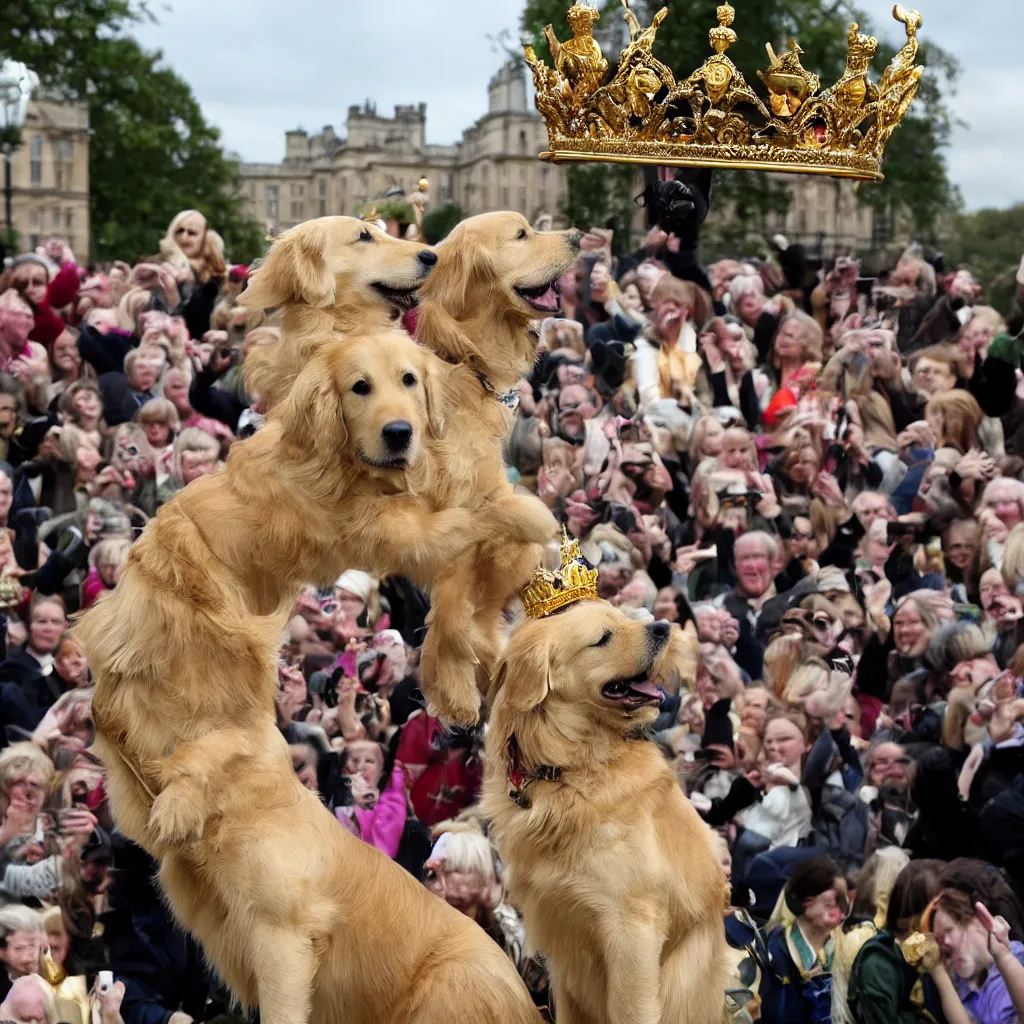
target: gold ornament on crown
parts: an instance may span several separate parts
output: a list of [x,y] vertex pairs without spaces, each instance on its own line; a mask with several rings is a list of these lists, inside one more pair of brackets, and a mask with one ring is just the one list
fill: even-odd
[[868,74],[879,40],[859,33],[857,24],[850,25],[846,71],[837,83],[821,92],[819,78],[801,65],[802,51],[793,39],[781,55],[767,44],[770,67],[757,73],[767,92],[767,102],[751,87],[726,52],[739,38],[732,27],[737,11],[727,2],[717,8],[718,25],[709,32],[713,54],[688,79],[677,81],[672,70],[651,54],[656,35],[669,10],[664,6],[644,29],[626,0],[622,0],[630,39],[611,78],[605,81],[608,64],[592,31],[600,12],[577,1],[567,14],[573,37],[560,43],[549,24],[545,31],[555,65],[549,68],[528,44],[524,53],[535,80],[537,108],[547,124],[550,150],[540,158],[557,161],[597,161],[823,174],[866,180],[880,180],[884,147],[916,97],[923,68],[916,64],[921,14],[896,5],[892,16],[905,26],[907,40],[875,85]]
[[581,552],[578,540],[571,540],[563,530],[559,570],[553,571],[539,566],[530,582],[520,593],[528,617],[537,619],[545,617],[566,606],[584,600],[598,600],[597,585],[598,571],[587,562]]

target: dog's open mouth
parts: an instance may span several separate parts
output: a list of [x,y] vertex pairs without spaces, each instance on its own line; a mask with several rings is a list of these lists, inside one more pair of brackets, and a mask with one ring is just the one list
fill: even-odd
[[534,287],[518,286],[513,290],[536,311],[553,314],[560,312],[560,297],[558,280],[557,278],[542,285]]
[[386,285],[380,282],[375,282],[372,286],[383,298],[397,308],[400,312],[405,312],[415,307],[418,301],[417,295],[420,285],[407,288],[399,288]]
[[647,673],[641,673],[631,678],[614,680],[602,686],[602,695],[607,699],[623,704],[631,710],[637,709],[644,706],[660,704],[664,698],[662,694],[648,678]]

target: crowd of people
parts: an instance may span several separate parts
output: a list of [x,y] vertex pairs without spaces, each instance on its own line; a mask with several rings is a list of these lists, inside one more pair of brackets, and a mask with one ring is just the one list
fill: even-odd
[[[915,246],[871,272],[851,256],[819,264],[780,237],[756,257],[700,265],[695,246],[654,227],[633,256],[613,260],[610,232],[589,230],[576,265],[559,283],[564,317],[543,322],[538,363],[525,381],[507,451],[510,481],[545,501],[598,570],[599,593],[630,616],[685,625],[700,643],[696,679],[667,684],[654,734],[689,799],[716,833],[732,897],[722,916],[735,970],[722,1002],[736,1022],[875,1024],[916,1021],[1000,1024],[1024,1018],[1024,643],[1024,301],[1002,314],[989,306],[971,273]],[[134,538],[181,487],[220,468],[231,446],[262,426],[260,396],[247,394],[242,369],[248,352],[279,339],[273,316],[259,323],[237,303],[251,268],[227,263],[220,238],[196,210],[174,218],[151,258],[86,268],[59,238],[7,262],[0,277],[0,726],[0,1020],[86,1022],[94,1006],[104,1024],[186,1024],[231,1015],[231,1002],[161,902],[150,857],[119,835],[106,804],[103,767],[91,750],[90,669],[68,621],[115,585]],[[546,1019],[555,1020],[543,959],[503,896],[500,864],[475,809],[482,772],[481,728],[448,730],[427,713],[417,671],[429,601],[408,581],[351,569],[325,592],[309,587],[299,596],[280,657],[277,715],[298,775],[347,831],[378,849],[487,931],[515,962]]]

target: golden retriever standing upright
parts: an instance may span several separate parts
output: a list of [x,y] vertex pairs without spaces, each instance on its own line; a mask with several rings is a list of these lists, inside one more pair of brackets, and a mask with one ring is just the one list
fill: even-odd
[[724,882],[708,828],[683,794],[658,747],[638,735],[655,720],[660,695],[649,679],[669,641],[669,624],[634,622],[605,602],[588,599],[547,618],[526,621],[513,635],[498,667],[487,741],[483,808],[503,859],[512,902],[523,911],[528,940],[544,953],[550,965],[558,1024],[720,1024],[725,1015],[726,959],[723,918]]
[[245,365],[246,382],[251,393],[259,394],[268,409],[282,399],[313,351],[339,334],[364,333],[386,328],[392,320],[416,303],[416,294],[438,259],[433,251],[421,244],[395,239],[373,225],[352,217],[338,216],[310,220],[286,232],[276,242],[238,301],[253,311],[284,307],[283,333],[294,356],[292,372],[283,375],[272,349],[252,352]]
[[[475,492],[493,499],[513,493],[502,454],[518,401],[518,384],[535,362],[537,335],[530,325],[539,318],[559,311],[557,280],[577,259],[580,235],[575,231],[535,231],[521,214],[504,212],[475,216],[459,223],[436,249],[438,264],[422,288],[416,337],[449,366],[445,379],[452,409],[447,435],[438,445],[438,493],[446,495],[442,504],[466,504],[465,494]],[[504,641],[501,612],[512,596],[526,583],[540,558],[541,549],[495,531],[436,576],[431,591],[432,610],[422,654],[423,688],[434,710],[446,720],[468,725],[478,718],[481,693],[486,692]]]
[[[534,231],[522,215],[504,212],[480,215],[463,221],[430,254],[438,263],[422,283],[417,339],[438,357],[449,416],[446,435],[431,444],[436,475],[422,495],[439,507],[468,506],[512,495],[502,451],[513,421],[517,385],[535,361],[537,337],[530,323],[558,311],[557,280],[577,258],[580,234],[575,231]],[[423,653],[424,684],[433,710],[448,722],[474,723],[503,641],[501,610],[529,576],[540,555],[538,542],[555,533],[554,519],[538,499],[523,499],[523,527],[510,536],[496,522],[480,546],[447,565],[430,590],[433,609]],[[348,227],[314,221],[282,236],[243,297],[246,304],[260,308],[283,303],[287,314],[281,344],[261,350],[258,360],[246,372],[247,384],[272,407],[285,396],[308,359],[326,337],[315,328],[333,313],[328,299],[348,317],[353,270],[339,271],[357,257],[362,274],[381,276],[376,264],[391,245],[371,229],[363,241],[351,242]],[[386,571],[384,563],[367,567]]]
[[264,428],[232,449],[225,471],[198,479],[162,508],[130,552],[117,588],[99,601],[76,628],[97,678],[93,709],[112,808],[119,828],[161,861],[160,881],[175,916],[196,936],[236,997],[274,1024],[448,1024],[454,1011],[486,1024],[536,1024],[538,1016],[511,962],[477,926],[429,893],[380,853],[349,834],[297,779],[273,714],[278,644],[300,586],[328,582],[343,568],[371,562],[422,580],[493,528],[516,530],[518,497],[477,514],[461,507],[435,511],[406,485],[409,474],[430,475],[429,435],[443,414],[429,367],[435,359],[400,331],[350,338],[319,347]]

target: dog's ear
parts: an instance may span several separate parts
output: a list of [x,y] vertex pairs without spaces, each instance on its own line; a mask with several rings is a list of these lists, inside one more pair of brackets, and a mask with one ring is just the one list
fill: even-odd
[[500,692],[506,713],[514,715],[526,714],[543,703],[551,689],[550,643],[542,631],[538,630],[535,636],[514,638],[498,663],[490,695],[489,704]]
[[438,263],[424,287],[423,293],[458,320],[467,314],[471,299],[478,291],[494,285],[497,281],[497,273],[488,250],[477,241],[460,233],[449,237],[434,250],[438,256]]
[[327,373],[318,361],[308,365],[298,377],[285,400],[277,408],[276,415],[282,425],[282,440],[311,452],[319,442],[335,450],[344,446],[348,438],[342,402],[332,374]]
[[267,258],[254,275],[239,301],[250,309],[269,309],[297,301],[316,308],[325,308],[334,304],[336,297],[336,281],[326,264],[326,252],[330,237],[331,223],[316,219],[289,231],[276,242]]
[[434,439],[442,439],[448,426],[446,417],[448,405],[448,398],[441,368],[432,360],[427,360],[422,375],[425,391],[427,419],[429,432]]

